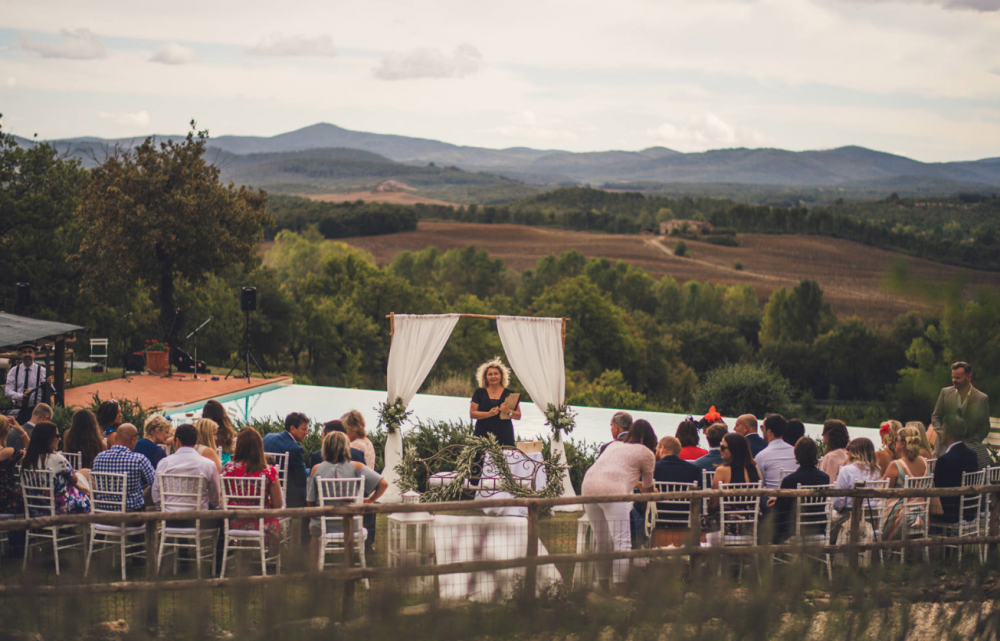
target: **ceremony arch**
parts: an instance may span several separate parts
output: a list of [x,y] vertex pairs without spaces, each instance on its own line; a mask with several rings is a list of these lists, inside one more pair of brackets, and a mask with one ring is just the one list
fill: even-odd
[[[565,374],[564,347],[567,318],[466,314],[413,315],[389,313],[391,342],[387,370],[387,405],[393,405],[399,399],[404,407],[408,405],[432,369],[459,320],[463,318],[495,319],[500,338],[510,366],[536,406],[545,414],[548,407],[565,408]],[[403,456],[403,443],[401,430],[389,424],[385,451],[385,474],[390,486],[381,499],[386,502],[400,502],[397,467]],[[551,454],[564,467],[567,461],[561,429],[552,428]],[[563,471],[563,496],[576,497],[567,468]]]

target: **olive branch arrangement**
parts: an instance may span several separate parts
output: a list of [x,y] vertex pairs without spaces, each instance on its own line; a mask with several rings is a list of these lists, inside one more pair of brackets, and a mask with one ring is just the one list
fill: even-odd
[[386,426],[387,430],[390,434],[395,433],[413,412],[407,409],[402,397],[397,397],[392,403],[386,402],[379,404],[377,409],[378,417],[378,424]]
[[567,434],[571,433],[575,427],[575,420],[576,414],[568,405],[562,405],[558,407],[549,402],[544,413],[546,420],[546,424],[550,425],[557,436],[560,433]]

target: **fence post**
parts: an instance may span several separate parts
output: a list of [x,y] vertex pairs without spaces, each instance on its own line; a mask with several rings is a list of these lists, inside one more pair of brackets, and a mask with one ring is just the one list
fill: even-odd
[[[158,521],[146,521],[145,528],[146,572],[146,580],[150,582],[155,581],[158,575],[158,543],[157,539]],[[158,628],[158,590],[147,590],[144,595],[145,622],[148,629]]]
[[525,591],[528,598],[534,598],[537,593],[537,566],[530,561],[538,557],[539,531],[539,507],[533,503],[528,506],[527,535],[527,541],[526,556],[530,562],[526,565],[525,586]]
[[[687,545],[694,548],[700,547],[701,539],[701,521],[702,499],[690,499],[689,520],[689,535]],[[689,558],[689,573],[692,577],[697,570],[698,564],[696,556],[692,555]]]
[[[345,571],[349,570],[353,564],[354,526],[354,516],[343,516],[344,544],[344,565]],[[344,588],[342,606],[342,619],[346,621],[350,620],[353,616],[355,585],[355,579],[349,579],[344,581]]]
[[[990,515],[987,534],[991,537],[996,537],[1000,528],[1000,494],[992,492],[988,498],[990,502]],[[988,558],[991,550],[995,553],[997,549],[997,544],[989,544],[986,549]]]
[[850,543],[849,558],[849,562],[852,572],[856,571],[858,567],[858,551],[856,547],[859,541],[860,535],[860,527],[862,519],[863,501],[858,497],[854,497],[852,501],[849,545]]

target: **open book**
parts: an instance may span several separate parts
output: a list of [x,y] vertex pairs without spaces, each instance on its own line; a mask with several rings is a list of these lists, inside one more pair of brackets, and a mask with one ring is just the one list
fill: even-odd
[[[519,402],[520,394],[516,393],[510,393],[504,400],[508,407],[512,412],[516,410]],[[511,418],[513,414],[505,414],[501,411],[500,418],[506,420]]]

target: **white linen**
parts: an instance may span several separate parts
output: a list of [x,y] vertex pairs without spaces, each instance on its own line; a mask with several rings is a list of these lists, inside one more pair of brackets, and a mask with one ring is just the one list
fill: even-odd
[[[513,476],[518,479],[531,479],[534,474],[534,488],[536,492],[542,490],[548,481],[544,466],[536,466],[532,461],[540,463],[544,460],[541,452],[529,453],[522,453],[507,451],[505,454]],[[492,490],[492,484],[485,478],[481,481],[476,494],[476,500],[499,499],[514,498],[511,494]],[[527,517],[528,513],[527,507],[517,506],[498,508],[482,508],[485,514],[494,516]],[[483,477],[489,477],[497,476],[498,473],[488,454],[483,469]]]
[[[496,320],[501,342],[513,370],[536,406],[544,413],[550,403],[559,408],[565,401],[565,368],[561,318],[542,318],[511,316],[498,316]],[[554,433],[551,445],[551,453],[559,463],[566,465],[565,447],[558,433]],[[576,497],[567,468],[563,474],[563,497]],[[578,510],[579,506],[557,506],[556,511]]]
[[[436,515],[433,526],[436,560],[437,565],[470,561],[524,558],[527,548],[527,519],[513,517],[459,516]],[[516,584],[523,584],[524,567],[491,572],[462,573],[439,576],[439,598],[491,601],[495,596],[504,597],[512,595]],[[539,565],[537,569],[537,589],[540,594],[562,578],[554,565]],[[539,540],[538,556],[547,555],[547,550]]]
[[[405,404],[409,404],[434,365],[459,319],[460,314],[426,315],[410,315],[400,314],[393,317],[393,333],[387,367],[387,401],[392,404],[396,398],[401,398]],[[383,473],[388,482],[388,488],[381,498],[382,503],[395,503],[401,501],[396,468],[403,456],[403,445],[402,434],[398,431],[388,434],[385,449],[385,466]]]

